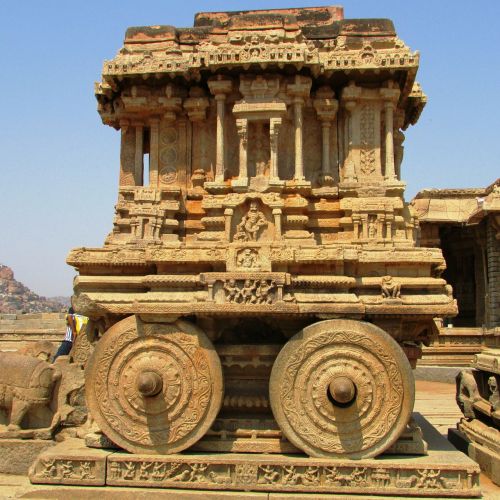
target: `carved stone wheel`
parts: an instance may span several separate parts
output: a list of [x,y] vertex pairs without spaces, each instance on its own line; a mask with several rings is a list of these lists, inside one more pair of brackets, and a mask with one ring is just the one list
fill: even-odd
[[223,394],[223,381],[220,360],[211,342],[201,330],[190,323],[180,320],[173,323],[145,323],[132,315],[112,326],[99,341],[86,369],[86,399],[91,414],[100,428],[112,441],[132,453],[166,454],[180,452],[198,441],[210,427],[220,410]]
[[306,327],[286,343],[274,363],[270,380],[270,402],[275,419],[288,440],[311,457],[346,458],[358,459],[376,456],[391,446],[404,430],[409,420],[414,404],[414,380],[410,364],[401,348],[391,336],[375,325],[353,320],[325,320]]

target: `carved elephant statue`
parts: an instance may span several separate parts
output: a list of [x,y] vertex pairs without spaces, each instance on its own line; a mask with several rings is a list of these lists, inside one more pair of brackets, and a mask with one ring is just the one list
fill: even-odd
[[54,366],[43,360],[30,356],[9,352],[0,352],[0,409],[5,409],[8,420],[8,431],[20,430],[23,419],[28,411],[38,406],[44,406],[50,403],[55,383],[60,377],[60,372]]

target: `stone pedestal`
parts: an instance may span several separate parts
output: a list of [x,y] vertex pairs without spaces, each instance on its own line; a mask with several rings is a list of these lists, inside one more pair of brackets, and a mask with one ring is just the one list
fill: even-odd
[[234,498],[240,498],[248,492],[264,492],[280,494],[294,494],[314,493],[316,498],[320,498],[320,494],[349,494],[424,497],[480,497],[479,480],[479,467],[471,460],[456,450],[431,427],[420,415],[416,414],[416,421],[423,431],[424,438],[429,444],[429,455],[416,457],[383,455],[374,459],[351,460],[343,459],[333,460],[307,457],[302,455],[223,453],[186,453],[171,455],[146,455],[85,449],[76,440],[69,440],[40,455],[30,470],[30,480],[36,484],[67,484],[147,487],[213,491],[233,490]]

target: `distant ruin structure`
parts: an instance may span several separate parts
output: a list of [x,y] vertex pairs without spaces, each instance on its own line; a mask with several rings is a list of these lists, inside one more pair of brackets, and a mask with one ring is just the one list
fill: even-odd
[[451,189],[431,189],[420,191],[411,202],[420,222],[420,242],[422,246],[441,248],[446,262],[442,275],[449,285],[449,291],[456,297],[458,304],[458,315],[446,321],[439,337],[424,352],[423,363],[453,366],[467,366],[474,360],[474,355],[480,353],[484,348],[500,347],[500,179],[485,188]]

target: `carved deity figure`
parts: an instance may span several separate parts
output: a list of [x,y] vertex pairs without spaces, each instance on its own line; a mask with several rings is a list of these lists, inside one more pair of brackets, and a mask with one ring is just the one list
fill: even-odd
[[234,303],[238,302],[241,296],[241,292],[239,288],[236,283],[235,279],[231,278],[225,283],[223,288],[225,292],[226,301],[229,302]]
[[91,463],[88,461],[84,461],[80,463],[80,473],[81,479],[93,479],[94,477],[91,473]]
[[466,418],[476,418],[473,409],[473,403],[480,399],[476,380],[471,369],[464,369],[456,376],[456,387],[457,385],[456,400],[457,404]]
[[249,279],[245,280],[245,281],[240,293],[241,293],[242,302],[246,304],[256,303],[256,297],[255,293],[256,289],[256,284]]
[[268,223],[263,213],[258,210],[258,203],[255,201],[251,201],[249,210],[246,215],[244,215],[241,221],[237,226],[236,233],[234,237],[235,240],[248,241],[257,241],[260,230],[268,225]]
[[61,474],[63,478],[68,478],[72,476],[74,471],[73,468],[73,464],[70,460],[66,462],[62,462],[61,467]]
[[263,279],[259,283],[256,289],[256,302],[259,304],[272,304],[273,297],[270,292],[274,289],[276,285],[272,279],[269,283]]
[[494,411],[500,409],[500,396],[499,392],[498,383],[495,376],[493,375],[488,378],[488,386],[491,394],[489,398],[489,402],[490,402]]
[[382,279],[381,285],[382,297],[392,299],[400,298],[400,293],[401,285],[397,282],[396,282],[392,276],[383,276]]
[[245,249],[237,256],[237,266],[245,268],[254,268],[258,266],[257,258],[258,260],[258,254],[254,250],[250,249]]
[[376,223],[373,219],[370,219],[369,223],[368,221],[368,236],[370,239],[374,239],[376,237],[377,231],[376,227]]
[[258,483],[272,484],[278,481],[280,474],[274,469],[272,465],[267,465],[263,466],[258,467],[262,473],[261,477],[259,479]]
[[57,476],[57,469],[56,460],[54,459],[47,459],[42,461],[44,468],[41,474],[43,478],[44,477],[53,477]]

